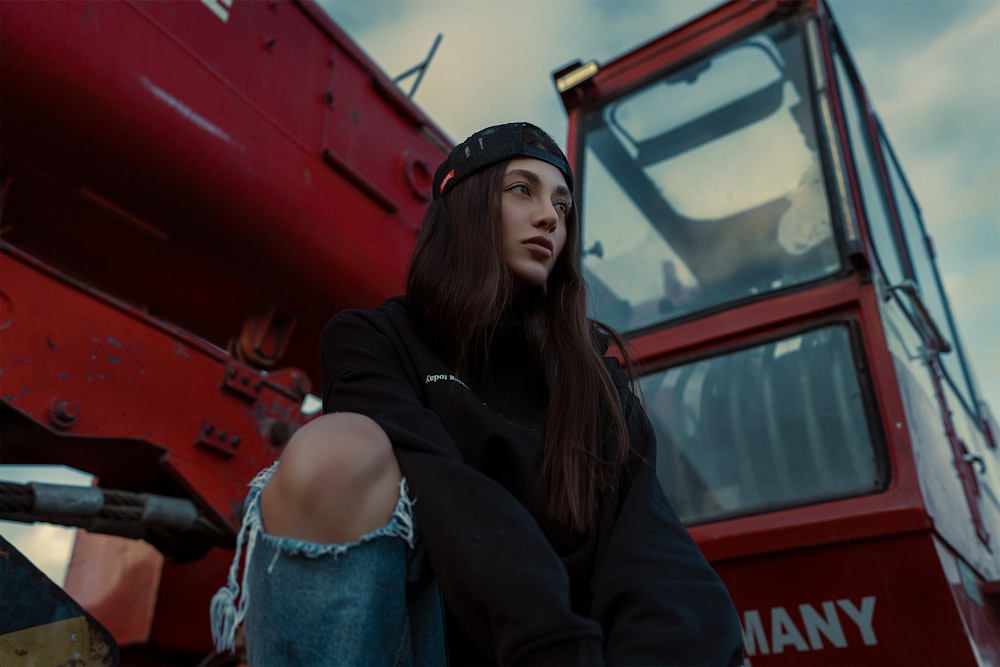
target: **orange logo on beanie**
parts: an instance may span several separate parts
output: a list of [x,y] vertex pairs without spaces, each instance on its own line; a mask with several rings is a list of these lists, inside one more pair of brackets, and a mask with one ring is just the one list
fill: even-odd
[[455,173],[453,168],[448,173],[443,179],[439,187],[439,191],[442,195],[446,185],[453,177]]

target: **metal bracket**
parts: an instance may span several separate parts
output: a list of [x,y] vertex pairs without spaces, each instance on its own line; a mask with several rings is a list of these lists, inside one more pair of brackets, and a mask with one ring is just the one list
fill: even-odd
[[204,422],[196,440],[195,445],[227,459],[232,458],[242,441],[242,437],[238,433],[225,431],[206,421]]
[[922,299],[919,287],[914,281],[907,279],[897,284],[887,287],[887,294],[892,294],[900,290],[908,296],[913,307],[913,312],[917,319],[917,325],[924,337],[932,345],[935,353],[946,353],[951,351],[951,345],[941,331]]
[[262,380],[259,374],[236,362],[229,362],[227,364],[221,389],[229,391],[253,403],[258,398],[262,385]]

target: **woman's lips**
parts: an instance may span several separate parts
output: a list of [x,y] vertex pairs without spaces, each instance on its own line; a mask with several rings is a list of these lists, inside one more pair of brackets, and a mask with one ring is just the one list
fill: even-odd
[[533,238],[523,242],[523,245],[533,253],[544,259],[548,259],[552,257],[553,253],[553,248],[551,243],[548,239],[540,238]]

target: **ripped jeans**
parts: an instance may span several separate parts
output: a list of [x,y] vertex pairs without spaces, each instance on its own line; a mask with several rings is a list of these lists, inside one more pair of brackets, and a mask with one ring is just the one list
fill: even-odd
[[[322,544],[271,535],[263,530],[259,494],[279,463],[274,464],[252,479],[227,585],[218,591],[211,602],[212,636],[219,653],[233,649],[236,627],[245,622],[247,656],[250,667],[345,665],[445,665],[446,657],[442,605],[437,586],[429,575],[419,576],[421,551],[415,547],[416,530],[405,480],[400,482],[400,497],[389,523],[349,544]],[[237,583],[244,541],[247,554],[241,583]]]

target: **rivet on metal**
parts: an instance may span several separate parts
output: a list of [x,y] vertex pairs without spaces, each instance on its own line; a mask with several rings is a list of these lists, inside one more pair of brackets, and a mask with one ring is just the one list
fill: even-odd
[[70,428],[77,422],[80,412],[79,406],[71,401],[62,400],[54,402],[51,407],[49,416],[50,422],[54,427],[64,430]]

